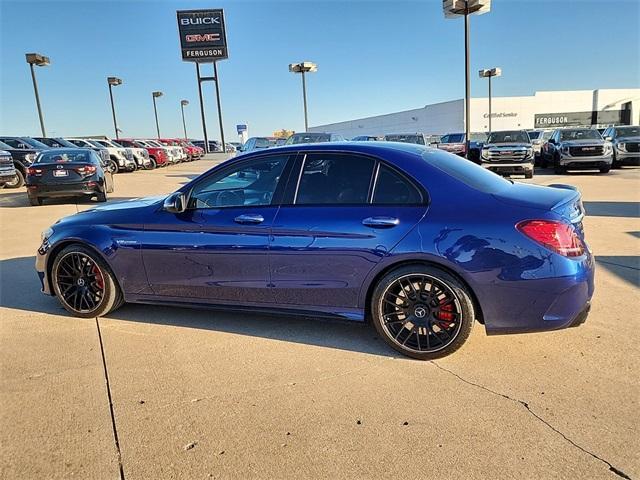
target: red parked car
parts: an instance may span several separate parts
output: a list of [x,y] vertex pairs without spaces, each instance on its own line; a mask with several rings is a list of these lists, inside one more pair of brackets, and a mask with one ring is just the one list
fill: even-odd
[[148,152],[154,168],[159,167],[163,167],[167,165],[169,161],[169,158],[165,149],[149,144],[143,140],[133,139],[125,139],[119,138],[117,141],[122,145],[126,147],[132,147],[145,148]]
[[178,145],[182,146],[186,150],[190,160],[197,160],[201,158],[204,154],[204,149],[201,148],[194,145],[188,141],[184,139],[174,139]]

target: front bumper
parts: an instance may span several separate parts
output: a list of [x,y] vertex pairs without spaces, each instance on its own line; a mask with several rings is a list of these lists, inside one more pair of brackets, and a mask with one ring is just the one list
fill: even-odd
[[616,163],[623,165],[627,165],[640,166],[640,152],[626,152],[616,151]]
[[484,163],[484,162],[480,165],[484,168],[494,172],[495,173],[503,175],[508,175],[512,174],[517,175],[524,175],[533,172],[535,166],[531,163],[496,163],[498,162]]
[[9,169],[0,170],[0,183],[5,183],[12,182],[15,178],[16,174],[16,170],[13,168]]
[[95,181],[90,181],[78,183],[55,185],[27,185],[27,190],[28,196],[32,198],[39,197],[60,197],[83,196],[90,196],[102,192],[103,189],[100,183]]
[[596,169],[604,167],[611,166],[612,162],[612,155],[595,156],[591,157],[584,156],[576,157],[568,155],[562,154],[559,163],[560,165],[569,169]]

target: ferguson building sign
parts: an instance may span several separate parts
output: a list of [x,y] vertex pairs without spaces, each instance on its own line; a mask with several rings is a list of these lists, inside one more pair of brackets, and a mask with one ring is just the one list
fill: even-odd
[[536,128],[571,126],[605,125],[619,125],[629,123],[629,118],[624,118],[627,111],[623,110],[609,110],[605,111],[593,111],[579,112],[553,113],[535,114],[534,119],[534,125]]
[[222,9],[211,9],[207,10],[193,10],[177,11],[177,18],[182,56],[183,61],[206,62],[212,62],[216,60],[224,59],[228,57],[224,17]]

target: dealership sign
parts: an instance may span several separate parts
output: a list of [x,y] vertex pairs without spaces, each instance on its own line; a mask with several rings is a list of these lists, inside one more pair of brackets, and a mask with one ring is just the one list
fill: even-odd
[[556,113],[534,114],[534,128],[540,128],[551,127],[574,126],[607,125],[620,125],[629,123],[624,116],[625,111],[621,110],[609,110],[605,111],[570,112],[562,113]]
[[206,62],[213,62],[217,60],[228,58],[226,34],[223,9],[208,9],[206,10],[193,10],[177,11],[177,18],[182,56],[183,61]]

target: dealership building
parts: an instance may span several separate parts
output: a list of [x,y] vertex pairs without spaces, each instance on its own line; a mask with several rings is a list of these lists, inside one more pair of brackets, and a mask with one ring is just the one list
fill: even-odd
[[[608,89],[565,91],[541,91],[529,96],[509,97],[492,97],[492,130],[547,128],[567,126],[596,126],[603,127],[613,125],[640,124],[640,89]],[[329,124],[310,127],[308,131],[334,133],[350,138],[360,135],[381,135],[393,133],[423,133],[427,135],[464,132],[464,98],[445,102],[427,105],[421,108]],[[488,131],[489,106],[487,98],[471,98],[471,108],[470,131],[475,132]]]

